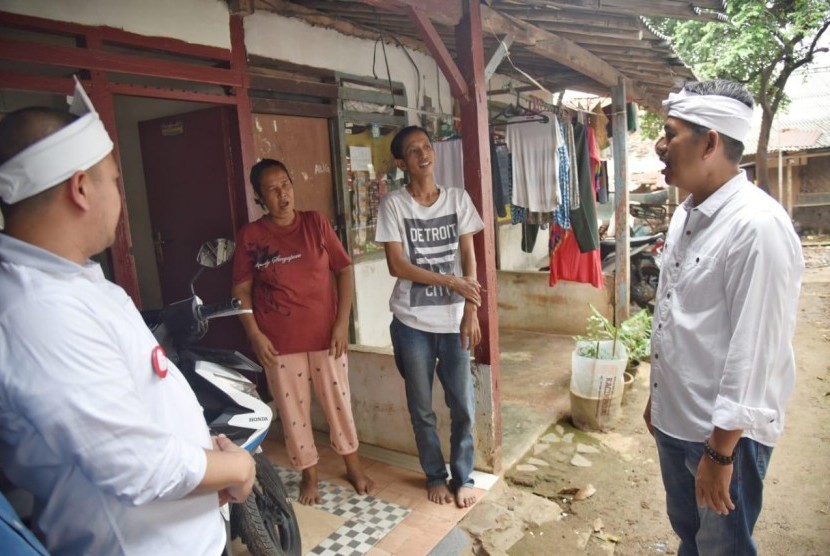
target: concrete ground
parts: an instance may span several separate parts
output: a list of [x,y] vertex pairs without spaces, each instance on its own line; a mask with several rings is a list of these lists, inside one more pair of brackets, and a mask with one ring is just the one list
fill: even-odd
[[[654,443],[642,421],[642,412],[648,393],[648,364],[642,366],[625,398],[619,422],[607,433],[585,433],[571,428],[568,417],[571,338],[501,330],[501,347],[505,478],[461,520],[457,531],[429,554],[437,555],[474,554],[549,555],[622,555],[677,554],[677,541],[666,518],[664,495]],[[830,480],[825,470],[830,456],[830,264],[830,242],[804,247],[807,263],[794,342],[798,380],[788,409],[785,433],[773,455],[765,486],[765,504],[754,534],[761,554],[810,555],[828,554],[830,538]]]

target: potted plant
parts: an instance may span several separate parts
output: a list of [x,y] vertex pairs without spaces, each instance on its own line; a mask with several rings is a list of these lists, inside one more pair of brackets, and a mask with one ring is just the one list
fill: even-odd
[[585,356],[592,356],[586,352],[591,350],[591,344],[601,340],[615,340],[625,345],[628,355],[627,371],[633,374],[636,370],[640,362],[650,360],[650,341],[652,325],[652,316],[645,308],[627,319],[617,327],[591,304],[590,306],[592,313],[587,320],[586,334],[574,337],[578,344],[580,351],[585,351]]

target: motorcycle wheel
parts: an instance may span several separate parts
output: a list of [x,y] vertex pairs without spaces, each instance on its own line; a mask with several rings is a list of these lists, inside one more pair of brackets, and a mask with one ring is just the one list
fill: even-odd
[[638,269],[637,274],[631,273],[639,278],[637,283],[632,284],[631,293],[632,300],[640,307],[648,309],[653,312],[653,305],[656,295],[660,271],[658,267],[648,264],[644,264]]
[[254,455],[256,466],[256,480],[253,490],[244,504],[231,504],[231,521],[232,537],[239,537],[253,556],[298,556],[302,553],[299,529],[295,514],[283,484],[273,465],[263,453]]

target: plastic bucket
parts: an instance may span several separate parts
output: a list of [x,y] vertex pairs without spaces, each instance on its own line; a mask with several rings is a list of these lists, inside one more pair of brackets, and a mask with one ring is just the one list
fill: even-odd
[[[605,430],[619,418],[624,388],[624,374],[628,358],[626,348],[618,341],[615,346],[612,340],[594,342],[579,342],[572,355],[572,370],[570,386],[571,412],[573,424],[578,428],[584,430]],[[585,354],[586,350],[592,352],[589,356]]]

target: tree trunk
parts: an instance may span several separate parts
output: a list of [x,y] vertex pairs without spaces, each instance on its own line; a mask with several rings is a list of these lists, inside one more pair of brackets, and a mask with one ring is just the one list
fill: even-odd
[[772,124],[774,115],[768,107],[762,105],[762,120],[758,140],[755,159],[756,171],[756,183],[762,190],[769,194],[770,192],[769,185],[768,152],[767,152]]

